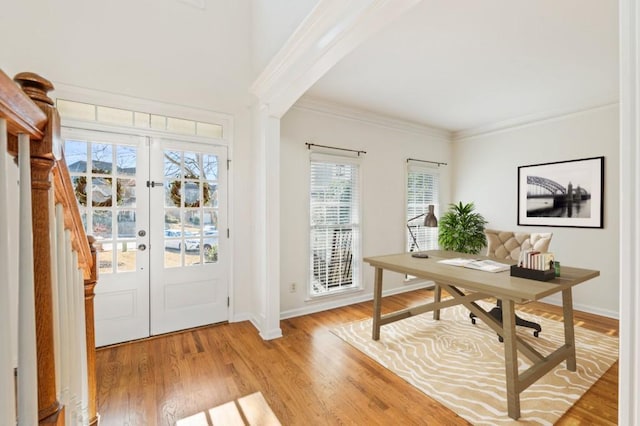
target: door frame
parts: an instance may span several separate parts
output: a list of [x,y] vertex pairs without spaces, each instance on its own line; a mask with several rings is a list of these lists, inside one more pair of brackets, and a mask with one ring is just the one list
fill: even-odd
[[227,148],[227,245],[229,254],[227,267],[229,307],[228,312],[229,321],[238,321],[250,319],[248,315],[242,318],[236,318],[234,302],[235,276],[235,234],[228,231],[234,228],[235,177],[231,166],[234,157],[235,119],[233,115],[199,108],[171,104],[119,94],[110,93],[58,83],[52,97],[55,101],[62,100],[81,103],[88,107],[104,106],[134,113],[150,114],[214,124],[222,126],[222,137],[216,138],[199,136],[152,129],[147,127],[120,125],[100,120],[100,116],[78,118],[65,115],[64,111],[60,110],[60,122],[62,127],[81,130],[102,131],[127,135],[164,138],[176,138],[186,142],[211,144]]

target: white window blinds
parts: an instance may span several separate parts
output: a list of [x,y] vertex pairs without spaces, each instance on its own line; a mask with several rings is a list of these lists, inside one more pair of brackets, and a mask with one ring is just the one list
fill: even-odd
[[358,164],[336,159],[321,160],[312,158],[310,166],[310,285],[310,295],[317,295],[356,287],[358,282],[359,236],[359,203],[359,168]]
[[428,211],[428,206],[432,203],[436,215],[439,220],[439,173],[437,169],[426,167],[411,165],[408,166],[407,181],[407,251],[414,251],[430,250],[438,248],[438,228],[425,227],[424,222],[425,216],[419,216]]

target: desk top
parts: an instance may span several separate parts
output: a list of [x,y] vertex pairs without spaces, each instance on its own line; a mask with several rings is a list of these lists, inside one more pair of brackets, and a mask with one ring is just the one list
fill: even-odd
[[[502,299],[510,299],[517,303],[533,300],[538,300],[596,277],[600,275],[599,271],[569,267],[562,264],[561,271],[561,276],[549,281],[539,281],[511,276],[509,271],[492,273],[437,262],[443,259],[461,257],[480,259],[490,259],[485,256],[464,254],[450,251],[433,250],[428,252],[429,258],[413,258],[410,253],[405,253],[371,257],[367,257],[363,260],[372,266],[460,287],[473,291],[477,291]],[[499,260],[504,263],[515,264],[515,261]]]

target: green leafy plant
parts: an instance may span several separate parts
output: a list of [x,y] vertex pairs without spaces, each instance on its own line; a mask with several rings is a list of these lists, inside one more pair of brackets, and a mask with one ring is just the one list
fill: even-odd
[[484,233],[484,226],[487,222],[482,215],[474,211],[474,203],[463,204],[461,201],[459,204],[450,204],[449,209],[441,218],[438,225],[439,229],[439,236],[438,241],[441,248],[445,250],[450,250],[458,252],[476,254],[486,245],[486,237]]

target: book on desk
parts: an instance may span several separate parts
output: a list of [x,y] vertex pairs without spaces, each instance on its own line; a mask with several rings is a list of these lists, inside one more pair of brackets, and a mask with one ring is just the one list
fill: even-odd
[[450,259],[444,259],[437,262],[441,263],[456,266],[464,267],[477,270],[494,273],[499,272],[506,271],[510,270],[510,265],[502,263],[487,259],[452,258]]

